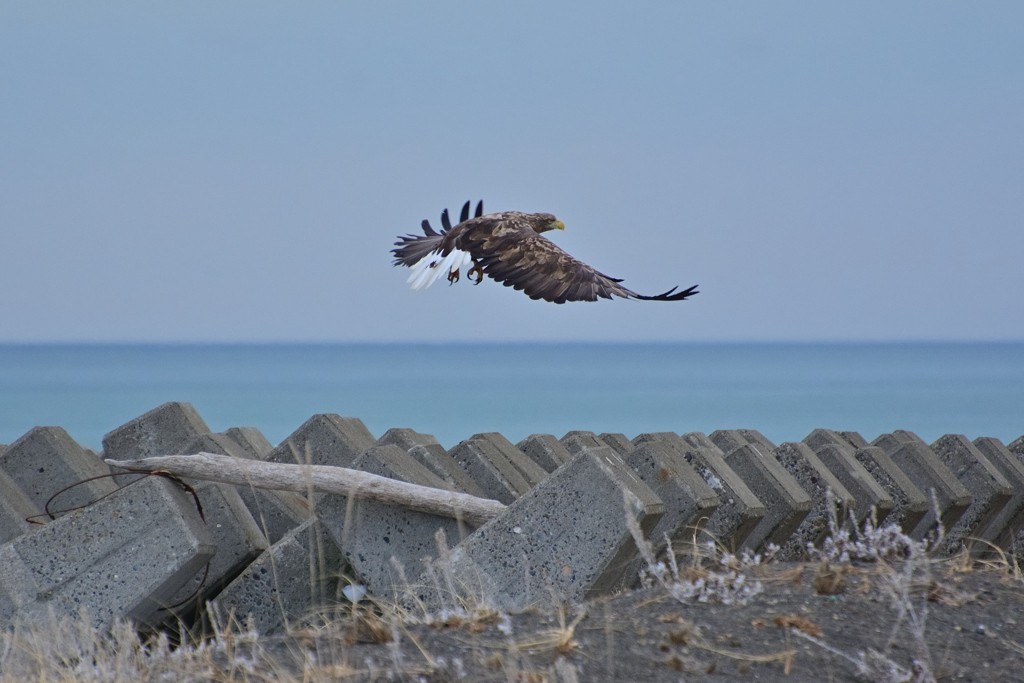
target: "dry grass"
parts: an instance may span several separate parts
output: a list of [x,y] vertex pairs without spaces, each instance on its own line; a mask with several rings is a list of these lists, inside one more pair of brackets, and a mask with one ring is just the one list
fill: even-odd
[[[819,550],[809,546],[809,552],[820,561],[813,583],[818,593],[833,594],[844,590],[842,573],[831,566],[835,562],[849,562],[853,560],[876,563],[879,568],[875,582],[894,615],[890,636],[881,651],[870,649],[855,655],[838,650],[820,639],[821,634],[793,625],[789,626],[793,633],[852,663],[859,676],[874,683],[936,683],[936,678],[932,655],[925,635],[930,601],[937,601],[942,592],[932,575],[935,565],[950,560],[937,560],[933,555],[943,547],[944,531],[940,522],[934,532],[921,541],[915,541],[903,533],[895,524],[879,528],[872,513],[859,529],[851,517],[851,524],[840,527],[833,510],[829,522],[830,535]],[[909,634],[912,663],[908,668],[893,660],[893,652],[899,636]],[[932,499],[936,519],[942,519],[933,490]],[[963,553],[961,562],[967,561],[967,553]]]

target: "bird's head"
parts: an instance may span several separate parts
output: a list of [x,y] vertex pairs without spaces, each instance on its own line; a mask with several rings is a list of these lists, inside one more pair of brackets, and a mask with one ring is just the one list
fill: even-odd
[[565,229],[564,223],[551,214],[547,213],[538,213],[534,214],[530,214],[526,217],[531,226],[537,233],[541,233],[556,229],[561,230]]

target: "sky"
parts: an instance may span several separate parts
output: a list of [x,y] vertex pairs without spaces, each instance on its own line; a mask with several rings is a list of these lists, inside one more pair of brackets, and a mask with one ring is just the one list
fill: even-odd
[[[0,7],[0,342],[699,341],[1024,340],[1024,3],[1014,2],[462,2],[1,2]],[[536,301],[491,281],[411,291],[388,253],[396,237],[481,198],[486,209],[552,212],[567,224],[553,239],[568,252],[644,294],[700,284],[700,295],[681,303],[614,301],[558,305]]]

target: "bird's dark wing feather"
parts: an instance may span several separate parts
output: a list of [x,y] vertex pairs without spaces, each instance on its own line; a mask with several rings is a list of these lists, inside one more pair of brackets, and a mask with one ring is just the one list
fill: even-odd
[[635,295],[635,298],[641,300],[664,301],[679,301],[684,300],[690,296],[699,293],[697,289],[698,285],[695,285],[680,292],[675,292],[677,287],[672,288],[666,292],[659,295],[653,296]]
[[498,282],[522,291],[533,299],[542,299],[559,304],[568,301],[594,301],[615,296],[648,300],[669,301],[681,300],[696,293],[696,287],[674,294],[675,288],[663,294],[649,297],[638,294],[619,284],[620,280],[605,275],[567,253],[552,242],[536,232],[515,212],[506,212],[473,219],[463,225],[456,244],[457,248],[467,251],[483,268],[485,273]]
[[[428,254],[436,249],[442,249],[446,254],[452,250],[444,241],[445,236],[452,230],[447,208],[441,214],[442,232],[438,233],[430,224],[428,220],[423,220],[421,224],[425,236],[411,235],[399,236],[395,244],[397,248],[391,250],[396,257],[392,263],[396,266],[412,266]],[[467,201],[462,209],[460,223],[467,221],[471,203]],[[481,199],[476,206],[476,217],[482,216],[483,204]]]
[[396,247],[390,251],[394,256],[393,265],[411,267],[434,250],[438,249],[442,242],[444,236],[429,228],[428,222],[423,220],[425,236],[411,235],[399,236],[395,243]]

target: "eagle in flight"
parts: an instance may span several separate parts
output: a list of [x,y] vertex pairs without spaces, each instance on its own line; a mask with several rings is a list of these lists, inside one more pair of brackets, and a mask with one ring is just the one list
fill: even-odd
[[412,268],[408,279],[414,291],[429,286],[444,273],[450,284],[458,281],[460,268],[468,265],[467,278],[476,277],[475,284],[480,284],[484,274],[505,285],[522,291],[534,300],[541,299],[560,304],[570,301],[596,301],[599,297],[609,299],[614,295],[622,298],[657,301],[681,301],[697,293],[697,285],[676,293],[676,287],[656,296],[641,295],[619,284],[622,280],[609,277],[570,255],[542,235],[546,231],[565,228],[563,222],[548,213],[528,214],[512,211],[484,215],[482,201],[477,204],[474,218],[470,218],[470,201],[463,206],[459,223],[452,227],[447,208],[441,214],[442,232],[435,231],[427,220],[422,221],[423,235],[402,235],[395,244],[393,265]]

